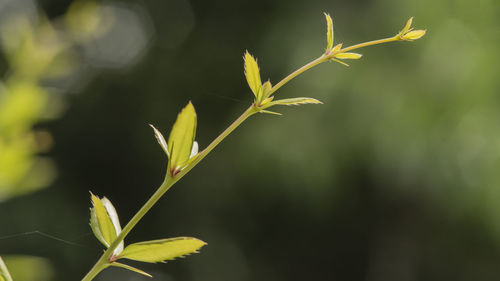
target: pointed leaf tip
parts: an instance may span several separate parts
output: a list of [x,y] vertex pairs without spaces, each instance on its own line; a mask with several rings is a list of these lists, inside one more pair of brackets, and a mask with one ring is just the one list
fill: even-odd
[[154,130],[155,137],[157,141],[160,145],[166,154],[168,158],[169,156],[168,145],[165,139],[159,130],[158,130],[151,124],[148,125]]
[[260,100],[262,94],[261,89],[262,85],[261,81],[259,68],[256,59],[247,51],[246,50],[244,57],[244,66],[246,79],[249,86],[257,100]]
[[170,153],[170,161],[171,169],[176,170],[183,167],[188,161],[191,154],[196,131],[197,119],[196,113],[194,107],[190,101],[179,113],[170,133],[168,141],[168,150]]
[[138,273],[146,276],[151,278],[154,277],[150,274],[144,271],[134,267],[124,264],[116,262],[113,262],[109,265],[122,268]]
[[401,31],[400,33],[403,34],[408,33],[406,32],[410,31],[411,25],[412,25],[413,17],[410,17],[404,27]]
[[331,50],[333,46],[334,40],[333,24],[331,16],[328,13],[324,12],[325,17],[327,21],[327,44],[326,51],[327,51]]
[[164,239],[140,242],[128,245],[118,257],[119,259],[123,258],[151,263],[162,262],[185,256],[190,254],[197,253],[200,248],[206,245],[206,243],[198,239],[189,237],[178,237],[174,238]]

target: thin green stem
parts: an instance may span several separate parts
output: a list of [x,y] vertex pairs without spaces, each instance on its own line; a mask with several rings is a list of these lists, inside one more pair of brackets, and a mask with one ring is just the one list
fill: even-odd
[[90,281],[101,271],[111,265],[113,253],[116,248],[144,216],[171,187],[185,175],[195,166],[226,137],[233,131],[244,121],[249,117],[259,111],[252,105],[224,131],[205,149],[196,156],[191,163],[176,175],[172,177],[168,171],[164,181],[156,191],[140,209],[132,218],[123,229],[107,250],[103,253],[101,257],[82,280],[83,281]]
[[[173,185],[183,177],[203,159],[223,140],[249,117],[263,109],[257,105],[253,104],[202,151],[193,158],[190,163],[177,174],[172,176],[168,171],[164,181],[156,191],[132,218],[122,230],[107,250],[103,254],[83,279],[81,281],[90,281],[102,270],[110,266],[112,262],[118,258],[113,256],[113,252],[117,247],[144,216]],[[328,52],[298,69],[273,86],[269,95],[275,92],[284,85],[302,73],[316,66],[333,58],[336,54],[372,45],[380,44],[395,41],[399,41],[399,36],[371,41],[355,45],[333,52]]]
[[269,96],[275,92],[284,85],[294,78],[306,71],[324,62],[328,61],[328,56],[327,58],[324,54],[318,58],[301,67],[290,74],[284,78],[275,85],[272,88],[269,94]]
[[326,53],[314,60],[301,67],[284,78],[275,85],[271,89],[269,96],[291,80],[306,71],[322,63],[327,61],[332,58],[337,54],[368,46],[386,43],[396,41],[400,41],[399,36],[397,36],[366,42],[350,46],[331,53]]
[[398,35],[392,37],[376,40],[370,41],[358,44],[353,45],[339,50],[328,55],[328,59],[339,53],[341,53],[369,46],[386,43],[397,41],[401,41],[400,40]]

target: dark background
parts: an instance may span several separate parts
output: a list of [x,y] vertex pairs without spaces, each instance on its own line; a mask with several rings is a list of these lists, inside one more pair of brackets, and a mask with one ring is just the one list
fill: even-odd
[[[397,0],[313,1],[118,1],[101,3],[121,7],[139,15],[144,44],[134,59],[121,65],[122,60],[87,62],[90,79],[65,89],[66,110],[58,117],[35,125],[51,133],[55,145],[45,154],[55,162],[58,176],[48,188],[1,202],[0,206],[0,254],[7,256],[18,255],[43,257],[52,265],[47,280],[80,280],[103,251],[89,228],[89,191],[112,200],[124,225],[162,182],[167,160],[147,124],[152,123],[167,136],[178,112],[191,100],[198,114],[197,139],[202,149],[223,130],[253,101],[244,77],[242,55],[247,48],[258,59],[263,79],[274,83],[321,54],[326,46],[324,10],[333,16],[336,41],[349,45],[396,34],[413,15],[415,27],[429,30],[425,37],[415,42],[394,43],[359,50],[364,56],[347,68],[337,63],[325,63],[294,80],[277,92],[278,97],[310,96],[322,100],[325,104],[277,108],[284,116],[258,115],[249,119],[165,195],[125,240],[131,242],[178,236],[194,236],[209,243],[198,254],[164,264],[133,264],[154,275],[154,280],[229,280],[364,280],[368,281],[499,280],[500,276],[500,134],[498,56],[500,6],[497,1],[406,1]],[[63,16],[72,1],[44,0],[36,4],[51,20]],[[136,274],[119,269],[107,269],[95,280],[150,280]],[[110,55],[118,53],[131,42],[112,42]],[[56,236],[65,242],[43,236],[32,231]]]

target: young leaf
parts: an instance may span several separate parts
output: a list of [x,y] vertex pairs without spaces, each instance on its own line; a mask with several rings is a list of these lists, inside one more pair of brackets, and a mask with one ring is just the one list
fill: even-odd
[[13,280],[2,258],[0,256],[0,281],[13,281]]
[[148,277],[152,277],[153,276],[144,271],[128,265],[116,262],[114,262],[110,265],[113,266],[123,268],[140,274],[144,275]]
[[348,64],[344,62],[334,58],[330,58],[330,60],[334,61],[343,65],[347,67],[349,67],[349,65]]
[[333,52],[339,51],[342,47],[342,43],[338,44],[332,49],[332,53]]
[[265,113],[268,114],[281,116],[282,114],[277,112],[266,110],[262,110],[258,111],[261,113]]
[[196,253],[203,246],[207,243],[195,238],[185,237],[177,237],[179,238],[174,238],[155,240],[136,243],[128,245],[118,257],[118,259],[124,258],[134,260],[151,263],[162,262],[185,256],[191,254]]
[[334,41],[333,25],[332,20],[329,14],[325,13],[323,14],[325,15],[327,22],[327,46],[326,51],[328,51],[332,49]]
[[357,53],[338,53],[338,54],[334,56],[339,59],[358,59],[362,57],[362,55]]
[[322,102],[313,98],[301,97],[297,97],[299,98],[293,98],[277,100],[271,103],[274,105],[292,105],[311,104],[322,104]]
[[257,100],[261,100],[261,96],[262,94],[261,89],[262,85],[260,75],[259,68],[257,62],[253,56],[247,51],[246,52],[244,58],[245,73],[246,79],[250,88],[254,94]]
[[198,154],[199,150],[199,146],[197,141],[194,141],[192,147],[191,152],[189,158],[192,158]]
[[171,131],[168,141],[168,151],[170,151],[170,168],[172,172],[176,171],[186,164],[190,157],[195,137],[196,126],[197,122],[195,109],[190,101],[187,106],[179,113]]
[[272,86],[270,81],[268,79],[262,86],[262,91],[263,95],[262,100],[264,100],[268,98],[271,94]]
[[411,25],[412,25],[413,17],[411,17],[407,22],[404,27],[400,32],[401,35],[403,35],[410,31]]
[[[112,222],[117,236],[121,231],[121,227],[118,216],[116,210],[110,201],[105,197],[104,196],[101,200]],[[121,251],[123,251],[124,246],[124,242],[122,240],[119,245],[115,248],[114,255],[118,255]]]
[[426,32],[426,30],[414,30],[405,34],[402,38],[407,41],[413,41],[418,39],[424,36]]
[[102,202],[98,197],[91,193],[91,199],[94,206],[90,208],[91,212],[90,224],[95,236],[104,246],[109,247],[110,245],[117,236],[116,229],[110,217],[106,208]]
[[167,155],[167,157],[170,157],[168,149],[167,141],[166,143],[165,139],[159,130],[157,130],[152,124],[148,124],[153,128],[155,136],[155,137],[162,148]]

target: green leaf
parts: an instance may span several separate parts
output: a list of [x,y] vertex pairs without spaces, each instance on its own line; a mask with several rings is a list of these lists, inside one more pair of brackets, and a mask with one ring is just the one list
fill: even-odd
[[[121,231],[121,227],[118,216],[116,210],[112,204],[110,200],[105,197],[104,196],[101,200],[101,201],[105,208],[112,222],[117,236]],[[114,251],[114,255],[117,255],[123,251],[124,245],[123,239]]]
[[93,208],[90,208],[91,212],[90,224],[95,236],[104,246],[109,247],[114,240],[117,236],[117,232],[112,220],[109,215],[107,210],[102,201],[98,197],[91,193],[91,197]]
[[110,265],[113,266],[123,268],[140,274],[144,275],[148,277],[152,277],[153,276],[144,271],[128,265],[116,262],[114,262]]
[[195,109],[190,101],[185,108],[178,114],[177,119],[171,131],[168,141],[168,150],[170,154],[169,164],[171,172],[175,173],[181,169],[188,161],[190,157],[195,137],[197,119]]
[[281,116],[282,114],[277,112],[266,110],[262,110],[258,111],[261,113],[265,113],[268,114]]
[[272,85],[271,83],[268,79],[262,86],[262,95],[263,93],[262,100],[268,99],[267,98],[271,95]]
[[13,280],[2,258],[0,256],[0,281],[13,281]]
[[332,49],[332,53],[333,52],[339,51],[342,47],[342,43],[338,44]]
[[404,27],[400,32],[401,35],[403,35],[409,32],[410,31],[413,19],[413,17],[411,17],[407,22]]
[[323,14],[325,15],[327,22],[327,44],[326,51],[328,51],[332,49],[334,41],[333,25],[332,20],[329,14],[325,13]]
[[301,97],[297,98],[294,98],[277,100],[272,102],[273,105],[292,105],[311,104],[322,104],[322,102],[313,98]]
[[157,130],[152,124],[148,124],[153,128],[155,136],[155,137],[162,148],[168,157],[170,157],[168,149],[167,141],[166,143],[165,139],[159,130]]
[[357,53],[339,53],[335,55],[335,58],[342,59],[358,59],[362,57],[362,55]]
[[174,238],[155,240],[136,243],[128,245],[118,257],[118,259],[123,258],[145,262],[153,263],[166,261],[167,260],[171,260],[191,254],[196,253],[203,246],[207,243],[195,238],[185,237],[177,237],[179,238]]
[[244,56],[244,66],[246,79],[250,88],[254,94],[256,98],[256,100],[261,100],[262,94],[261,88],[262,86],[259,69],[257,62],[253,56],[247,51],[246,52]]
[[334,61],[343,65],[347,67],[349,67],[349,64],[348,64],[344,62],[334,58],[330,58],[330,60]]

